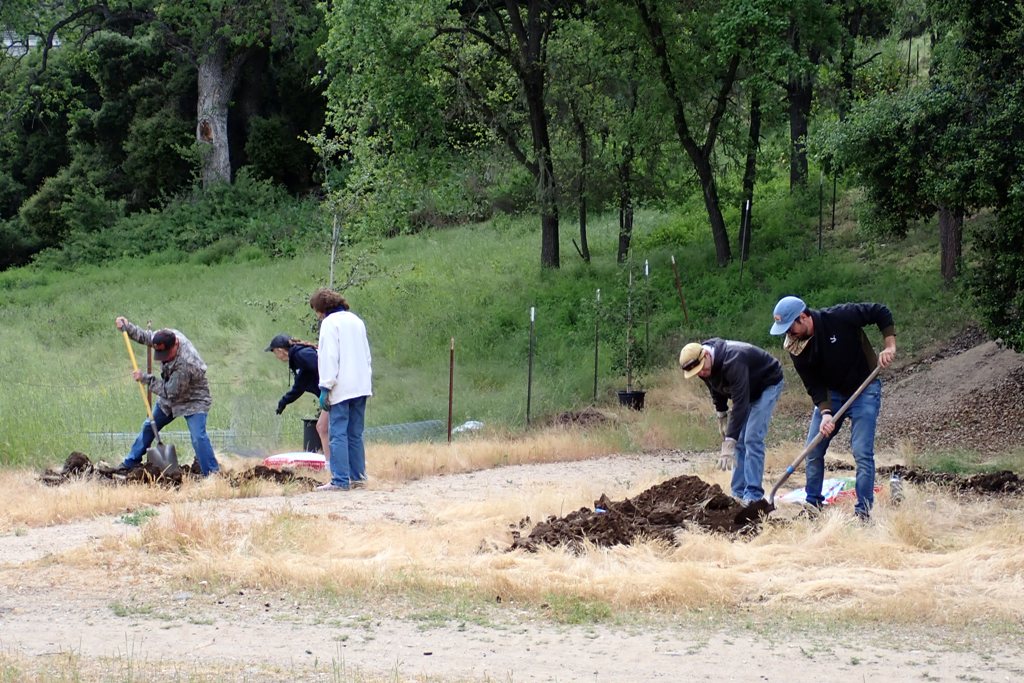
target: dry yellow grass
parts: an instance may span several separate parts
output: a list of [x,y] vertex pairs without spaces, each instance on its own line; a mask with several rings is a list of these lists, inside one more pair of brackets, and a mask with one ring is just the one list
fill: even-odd
[[817,520],[795,519],[774,524],[747,542],[712,534],[680,531],[677,546],[654,542],[615,548],[590,547],[580,556],[553,548],[534,553],[507,553],[509,523],[519,515],[576,509],[590,493],[581,482],[564,487],[446,506],[420,525],[393,522],[355,523],[293,512],[277,513],[252,526],[178,506],[145,525],[139,536],[106,540],[102,553],[65,558],[88,568],[108,553],[129,564],[120,571],[157,572],[188,585],[204,581],[216,586],[258,586],[264,589],[344,595],[355,591],[386,595],[463,593],[470,598],[510,600],[538,606],[554,597],[605,604],[617,611],[632,609],[682,611],[703,608],[722,610],[750,609],[777,614],[832,614],[837,617],[892,623],[952,624],[1021,622],[1024,617],[1024,563],[1019,552],[1024,534],[1024,502],[960,499],[937,490],[909,488],[905,505],[894,509],[880,502],[872,525],[861,526],[846,509],[829,510]]
[[232,663],[228,662],[186,662],[169,659],[153,660],[139,653],[129,653],[120,657],[84,657],[74,652],[61,653],[31,658],[0,652],[0,683],[80,683],[84,681],[175,681],[183,683],[222,683],[226,681],[280,681],[303,680],[329,681],[333,683],[395,683],[400,680],[412,683],[429,683],[442,680],[446,683],[458,683],[459,679],[449,677],[415,676],[367,672],[345,664],[342,653],[328,661],[294,665],[290,667],[257,662]]
[[[177,489],[146,485],[115,485],[87,479],[74,479],[64,485],[53,487],[41,484],[37,472],[22,470],[0,470],[0,490],[5,491],[0,503],[0,533],[9,533],[22,528],[46,526],[103,515],[131,512],[146,507],[188,501],[254,497],[286,492],[288,488],[266,481],[246,482],[242,487],[234,488],[224,479],[187,480]],[[226,469],[241,469],[252,465],[239,458],[228,456],[219,458]]]
[[[219,590],[246,585],[287,592],[344,595],[358,593],[414,599],[458,593],[471,600],[501,599],[537,606],[553,599],[599,603],[617,610],[746,610],[787,615],[815,613],[858,620],[927,624],[1020,623],[1024,620],[1024,501],[1018,498],[988,499],[957,497],[935,486],[907,486],[905,504],[894,509],[882,495],[870,526],[859,525],[846,508],[830,510],[817,519],[791,518],[781,509],[758,537],[737,541],[709,533],[679,531],[677,545],[648,542],[629,547],[589,548],[579,556],[557,549],[507,553],[511,526],[528,516],[533,522],[591,505],[600,491],[616,499],[636,494],[676,473],[632,477],[627,470],[598,492],[587,478],[568,471],[562,480],[525,489],[503,487],[500,480],[484,501],[438,500],[416,524],[375,516],[369,521],[309,509],[278,511],[254,518],[234,516],[219,500],[283,493],[282,487],[262,482],[242,492],[219,480],[191,483],[177,491],[141,486],[110,487],[94,482],[78,482],[57,488],[43,487],[27,472],[1,472],[0,528],[5,531],[157,505],[165,506],[136,533],[108,537],[96,546],[45,561],[48,571],[68,566],[134,576],[162,576],[169,585],[207,585]],[[613,436],[552,428],[519,440],[474,439],[452,444],[372,446],[373,479],[391,486],[431,476],[509,465],[582,460],[616,450]],[[768,481],[773,481],[801,447],[791,443],[768,450]],[[629,416],[616,425],[658,438],[664,428],[656,417]],[[705,405],[685,386],[671,394],[680,405],[699,413]],[[706,480],[727,486],[729,474],[705,468],[698,473]]]
[[[74,481],[58,487],[49,487],[39,482],[37,471],[22,470],[0,470],[0,489],[6,492],[0,503],[0,534],[24,527],[38,527],[102,515],[133,511],[143,507],[189,501],[256,497],[286,493],[293,490],[265,480],[246,481],[240,488],[232,488],[225,479],[187,480],[179,490],[143,485],[108,486],[87,480]],[[398,483],[435,475],[467,472],[499,466],[583,460],[616,452],[618,446],[605,433],[589,434],[575,429],[552,428],[536,431],[521,439],[493,438],[467,439],[453,443],[370,444],[367,457],[372,464],[372,476],[376,480]],[[233,456],[218,454],[224,471],[240,471],[252,467],[256,462]],[[305,474],[327,480],[327,475]],[[639,424],[639,417],[625,416]]]
[[367,457],[373,468],[373,478],[391,482],[409,481],[432,475],[462,473],[500,466],[577,461],[614,453],[616,448],[605,435],[588,433],[575,429],[550,428],[532,433],[521,439],[489,438],[474,438],[448,443],[384,444],[370,444]]

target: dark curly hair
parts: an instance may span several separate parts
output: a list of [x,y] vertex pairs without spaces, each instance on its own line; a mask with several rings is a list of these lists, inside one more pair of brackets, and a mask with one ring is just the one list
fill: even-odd
[[312,294],[309,300],[309,304],[312,310],[318,313],[326,314],[330,311],[335,310],[339,308],[346,311],[350,308],[348,303],[342,295],[328,288],[321,288]]

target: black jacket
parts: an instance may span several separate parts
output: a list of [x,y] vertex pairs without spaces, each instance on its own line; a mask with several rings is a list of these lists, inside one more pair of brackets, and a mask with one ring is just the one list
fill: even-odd
[[877,365],[877,354],[862,328],[875,323],[884,337],[895,335],[893,315],[885,305],[874,303],[848,303],[810,312],[814,327],[813,335],[800,355],[791,355],[794,365],[813,403],[821,409],[831,409],[829,391],[848,396],[853,393]]
[[751,404],[759,399],[766,388],[783,381],[782,365],[772,355],[760,348],[743,342],[712,338],[702,343],[713,350],[712,372],[708,378],[702,378],[709,389],[716,408],[720,412],[728,411],[728,400],[732,399],[732,410],[725,437],[737,439],[748,418]]
[[310,346],[295,344],[288,349],[289,363],[289,368],[294,374],[294,383],[290,389],[280,400],[278,406],[281,411],[286,406],[294,402],[306,392],[319,396],[318,354],[316,349]]

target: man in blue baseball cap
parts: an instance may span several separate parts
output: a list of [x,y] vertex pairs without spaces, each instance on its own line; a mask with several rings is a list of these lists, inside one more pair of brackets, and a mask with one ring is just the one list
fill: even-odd
[[[809,504],[820,508],[823,504],[824,457],[832,438],[848,417],[852,423],[851,446],[856,464],[856,515],[866,521],[873,505],[875,472],[874,445],[876,426],[881,404],[881,382],[877,379],[868,385],[837,423],[832,417],[878,365],[884,368],[891,364],[896,352],[895,331],[892,313],[885,305],[876,303],[848,303],[812,311],[799,297],[787,296],[779,300],[773,312],[774,321],[769,333],[785,336],[783,347],[788,352],[814,406],[807,436],[808,445],[819,432],[824,438],[806,458],[806,496]],[[864,330],[865,326],[875,324],[883,335],[884,348],[877,356]]]

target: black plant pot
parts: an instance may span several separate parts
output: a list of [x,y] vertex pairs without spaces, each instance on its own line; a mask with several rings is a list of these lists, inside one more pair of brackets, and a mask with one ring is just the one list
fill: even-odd
[[323,453],[323,448],[320,436],[316,429],[317,419],[303,418],[304,427],[303,432],[303,451],[313,453]]
[[630,391],[620,391],[618,393],[619,404],[639,411],[644,409],[645,392],[636,390]]

